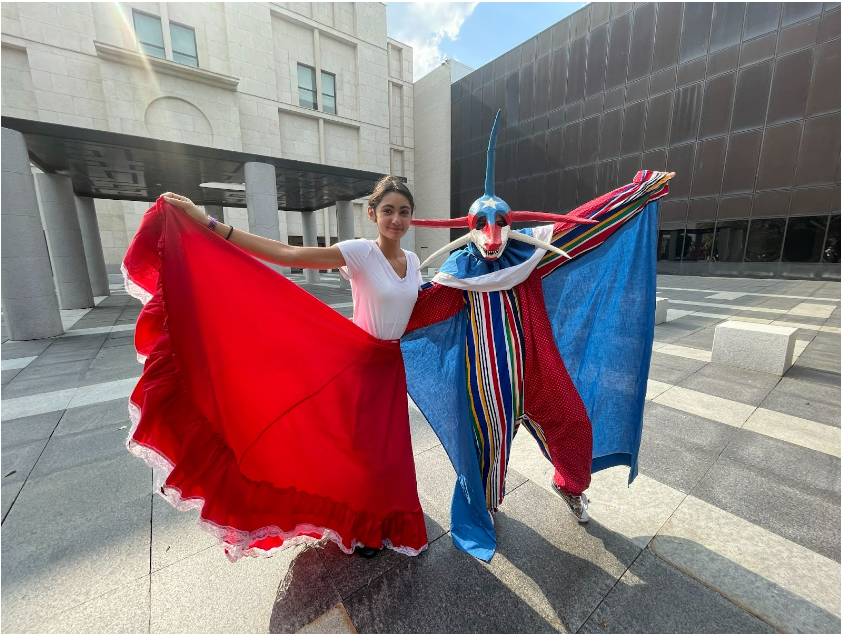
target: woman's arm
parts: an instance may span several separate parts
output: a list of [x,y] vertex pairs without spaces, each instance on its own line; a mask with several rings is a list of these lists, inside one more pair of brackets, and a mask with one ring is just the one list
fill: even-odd
[[[317,269],[327,269],[338,268],[346,265],[345,259],[338,247],[294,247],[281,242],[252,234],[236,229],[228,240],[254,257],[283,266]],[[162,196],[166,202],[180,209],[205,226],[209,225],[209,217],[187,198],[167,191]],[[214,230],[216,234],[227,238],[232,226],[219,222]]]

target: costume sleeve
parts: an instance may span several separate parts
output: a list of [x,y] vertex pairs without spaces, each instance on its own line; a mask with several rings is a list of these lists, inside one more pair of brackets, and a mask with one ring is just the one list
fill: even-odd
[[537,270],[541,277],[545,277],[564,264],[594,249],[603,243],[627,221],[641,211],[650,202],[657,200],[668,193],[669,174],[663,172],[641,171],[636,174],[633,182],[601,196],[578,207],[569,214],[578,217],[585,217],[598,221],[591,225],[563,223],[555,223],[551,243],[566,252],[569,257],[547,252],[538,265]]
[[461,290],[448,287],[435,283],[428,283],[419,291],[419,295],[404,335],[417,329],[446,320],[460,311],[464,306],[464,294]]
[[336,244],[346,261],[346,266],[340,268],[340,273],[348,280],[352,279],[363,267],[363,265],[372,249],[370,242],[363,239],[355,239],[340,242]]

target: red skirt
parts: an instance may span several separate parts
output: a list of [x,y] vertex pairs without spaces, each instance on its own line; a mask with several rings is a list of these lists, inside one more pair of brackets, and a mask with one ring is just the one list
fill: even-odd
[[348,554],[357,546],[386,547],[414,556],[428,545],[424,520],[418,497],[409,428],[405,373],[399,342],[378,340],[276,272],[160,199],[145,216],[122,264],[127,291],[145,303],[136,326],[135,344],[145,370],[130,398],[132,428],[127,443],[129,450],[165,475],[160,493],[178,509],[201,509],[199,525],[215,534],[229,558],[270,555],[290,545],[327,537]]

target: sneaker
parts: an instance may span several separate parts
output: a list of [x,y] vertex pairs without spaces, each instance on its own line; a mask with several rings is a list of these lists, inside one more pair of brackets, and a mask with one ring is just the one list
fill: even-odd
[[580,523],[586,523],[590,521],[587,509],[589,502],[585,494],[582,493],[579,497],[566,493],[557,486],[553,480],[551,483],[553,490],[562,498],[572,514]]

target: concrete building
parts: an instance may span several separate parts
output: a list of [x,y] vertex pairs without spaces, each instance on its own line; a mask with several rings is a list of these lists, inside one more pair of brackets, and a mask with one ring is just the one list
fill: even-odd
[[[617,2],[590,4],[451,85],[451,215],[463,216],[472,201],[482,193],[487,142],[496,109],[503,110],[496,166],[497,191],[513,208],[563,212],[630,181],[638,169],[668,169],[678,173],[661,207],[659,271],[679,274],[841,279],[841,172],[841,7],[836,3],[643,3]],[[415,107],[420,113],[426,108],[420,99]]]
[[[451,84],[471,73],[471,68],[454,60],[447,60],[415,83],[415,121],[417,130],[423,134],[418,137],[415,147],[416,166],[415,179],[416,216],[426,218],[447,218],[451,209],[449,186],[451,182],[450,160],[451,154]],[[435,251],[449,242],[450,232],[445,229],[417,228],[415,232],[415,250],[422,264]],[[434,261],[429,267],[439,267],[447,258],[443,256]]]
[[[378,173],[395,173],[414,183],[413,61],[411,48],[386,36],[386,5],[377,2],[175,3],[136,2],[116,3],[84,2],[80,3],[4,2],[2,6],[2,116],[245,153]],[[149,202],[96,198],[95,203],[100,238],[108,271],[114,274]],[[278,237],[293,244],[303,243],[302,215],[282,210],[278,216]],[[338,235],[334,206],[314,214],[319,244]],[[356,236],[375,237],[377,232],[365,215],[365,200],[353,202]],[[221,215],[237,228],[249,230],[249,215],[244,207],[225,207]]]

